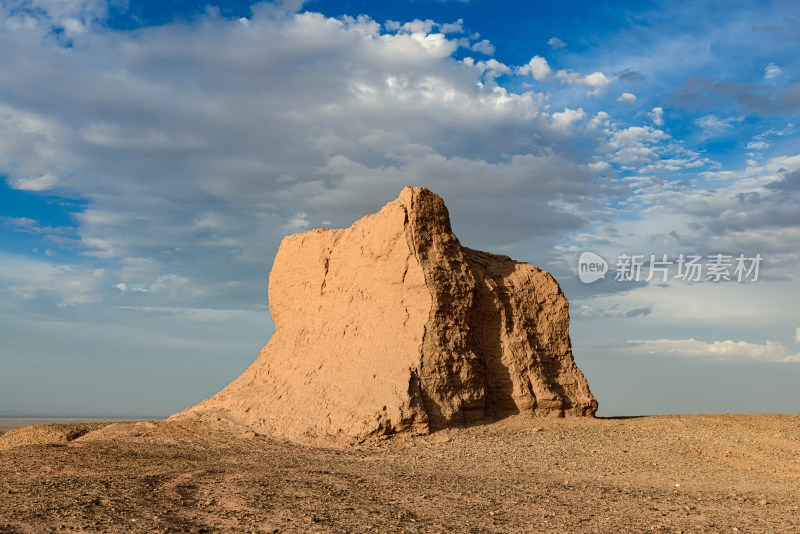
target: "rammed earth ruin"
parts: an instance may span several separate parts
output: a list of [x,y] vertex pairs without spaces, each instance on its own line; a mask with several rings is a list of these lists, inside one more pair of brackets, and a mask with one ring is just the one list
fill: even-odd
[[440,197],[426,189],[406,187],[397,199],[345,229],[317,229],[283,238],[269,280],[270,309],[275,323],[274,333],[253,364],[239,377],[218,394],[175,416],[220,420],[250,427],[256,432],[291,438],[362,439],[401,432],[427,433],[453,425],[517,415],[542,416],[594,416],[598,405],[574,360],[569,335],[568,302],[554,277],[533,265],[463,247],[451,230],[448,211]]

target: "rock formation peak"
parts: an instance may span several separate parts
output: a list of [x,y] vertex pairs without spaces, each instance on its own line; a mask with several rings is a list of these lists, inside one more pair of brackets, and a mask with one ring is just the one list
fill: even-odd
[[173,417],[213,418],[251,427],[253,431],[296,439],[361,439],[400,432],[426,433],[448,426],[513,415],[552,416],[593,416],[598,406],[583,375],[574,362],[570,344],[568,304],[554,277],[533,265],[463,247],[452,232],[447,208],[441,198],[425,188],[405,187],[397,199],[345,229],[317,229],[283,238],[269,278],[270,309],[275,323],[274,333],[253,364],[220,393]]

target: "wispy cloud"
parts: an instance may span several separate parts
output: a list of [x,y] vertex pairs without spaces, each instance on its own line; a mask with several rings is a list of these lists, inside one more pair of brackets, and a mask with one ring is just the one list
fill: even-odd
[[628,341],[628,350],[641,354],[647,354],[665,356],[673,356],[713,360],[722,362],[741,361],[758,361],[776,363],[800,363],[800,352],[793,352],[787,349],[781,342],[767,341],[763,344],[751,343],[731,340],[707,342],[691,339],[670,339],[638,340]]
[[19,177],[12,179],[10,184],[16,189],[26,191],[41,192],[51,189],[57,185],[58,179],[52,173],[46,173],[40,176],[28,178],[24,177]]
[[771,63],[765,68],[764,75],[764,80],[773,80],[777,78],[782,74],[782,70],[777,66],[773,63]]

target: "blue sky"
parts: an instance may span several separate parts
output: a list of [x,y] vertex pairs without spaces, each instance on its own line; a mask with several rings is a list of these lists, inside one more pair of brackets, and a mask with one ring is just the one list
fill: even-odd
[[[705,412],[793,412],[800,401],[800,313],[794,301],[800,292],[796,267],[800,261],[800,78],[800,14],[792,2],[671,2],[351,1],[228,2],[88,0],[0,0],[0,346],[0,415],[169,415],[216,392],[249,365],[274,328],[267,309],[267,274],[282,236],[316,227],[344,227],[393,199],[406,184],[426,186],[444,197],[462,244],[528,261],[555,273],[570,300],[574,354],[600,403],[600,415]],[[676,259],[682,254],[763,257],[758,280],[685,282],[671,264],[667,282],[614,280],[618,256],[641,255]],[[585,285],[577,276],[578,258],[584,250],[599,254],[610,263],[607,278]]]

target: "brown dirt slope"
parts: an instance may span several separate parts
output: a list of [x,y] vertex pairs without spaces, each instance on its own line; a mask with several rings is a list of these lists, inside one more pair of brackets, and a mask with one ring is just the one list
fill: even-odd
[[0,533],[88,531],[113,532],[262,532],[517,533],[718,532],[787,533],[800,531],[800,415],[701,415],[608,419],[508,418],[495,423],[448,429],[424,436],[401,435],[344,449],[310,447],[240,431],[234,426],[202,426],[190,421],[112,424],[73,440],[35,444],[42,429],[24,429],[0,438],[1,444],[13,437],[16,445],[0,449]]

